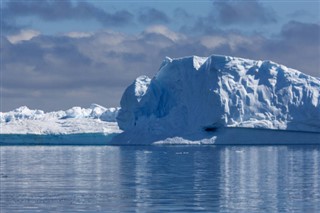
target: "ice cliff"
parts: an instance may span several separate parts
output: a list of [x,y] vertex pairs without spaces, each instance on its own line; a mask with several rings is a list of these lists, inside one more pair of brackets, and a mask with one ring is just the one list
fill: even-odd
[[213,55],[209,57],[201,57],[195,56],[173,59],[167,57],[163,62],[156,76],[151,79],[146,76],[139,76],[125,91],[121,100],[121,108],[117,117],[118,126],[126,132],[134,132],[138,134],[145,134],[175,136],[186,132],[190,133],[199,131],[212,130],[221,127],[240,127],[302,131],[320,132],[320,79],[305,74],[301,72],[270,61],[258,61],[226,56]]

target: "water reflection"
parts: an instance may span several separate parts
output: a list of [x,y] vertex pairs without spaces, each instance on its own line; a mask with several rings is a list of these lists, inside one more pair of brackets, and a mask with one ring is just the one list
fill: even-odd
[[[151,208],[167,210],[173,208],[177,211],[198,210],[233,212],[251,212],[256,211],[263,212],[303,211],[312,212],[320,210],[320,190],[319,185],[320,177],[318,167],[320,160],[319,147],[315,146],[304,147],[292,146],[269,146],[263,147],[251,146],[227,146],[223,147],[144,147],[136,151],[132,158],[133,173],[135,180],[135,199],[137,208],[147,211]],[[121,154],[122,159],[126,159],[130,156]],[[127,153],[128,150],[121,149],[121,153]],[[121,183],[128,179],[124,178]]]
[[129,211],[144,212],[170,211],[177,212],[195,211],[224,212],[284,212],[288,211],[309,212],[320,212],[320,176],[319,172],[320,154],[320,146],[212,146],[146,146],[142,147],[72,146],[47,146],[41,147],[3,146],[1,150],[1,212],[28,211],[52,212],[59,211],[68,211],[73,212],[77,210],[96,212],[125,212]]

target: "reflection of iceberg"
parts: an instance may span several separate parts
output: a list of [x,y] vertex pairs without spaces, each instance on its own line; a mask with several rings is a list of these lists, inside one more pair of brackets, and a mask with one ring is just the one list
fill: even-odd
[[[290,147],[252,147],[248,148],[234,147],[225,147],[221,153],[220,157],[221,163],[221,180],[220,184],[222,205],[235,210],[241,211],[254,212],[258,209],[263,209],[267,212],[286,212],[288,207],[293,208],[289,211],[296,211],[301,212],[301,207],[305,209],[303,212],[314,212],[315,209],[320,209],[320,207],[316,197],[319,192],[319,183],[320,179],[318,165],[320,158],[317,150],[312,148]],[[309,206],[302,206],[296,202],[308,199],[310,199]],[[241,200],[240,197],[247,198]]]
[[[187,149],[184,147],[143,147],[135,148],[135,154],[131,154],[128,150],[132,150],[132,148],[121,147],[122,158],[121,159],[122,162],[130,162],[130,166],[123,169],[129,170],[133,174],[130,176],[123,176],[122,182],[135,184],[134,191],[136,196],[132,199],[136,202],[136,212],[149,212],[155,210],[159,210],[162,212],[168,212],[172,211],[181,212],[187,212],[191,210],[211,209],[215,206],[219,200],[219,184],[217,184],[218,177],[219,165],[214,159],[219,160],[219,155],[203,155],[205,149],[201,150],[197,149]],[[215,193],[215,197],[211,197],[211,193]],[[212,151],[215,149],[208,148]],[[210,159],[206,157],[211,156]]]
[[[132,176],[121,176],[122,183],[134,184],[133,198],[136,203],[136,211],[148,211],[156,209],[167,211],[174,210],[187,212],[193,210],[216,212],[284,212],[294,210],[300,212],[315,212],[320,209],[318,193],[320,181],[318,163],[320,159],[319,150],[315,147],[259,146],[261,147],[212,146],[208,147],[143,147],[136,149],[135,154],[129,154],[128,148],[121,148],[121,162],[130,162],[130,169],[127,164],[122,170],[129,169]],[[297,201],[309,199],[308,206],[301,206]]]

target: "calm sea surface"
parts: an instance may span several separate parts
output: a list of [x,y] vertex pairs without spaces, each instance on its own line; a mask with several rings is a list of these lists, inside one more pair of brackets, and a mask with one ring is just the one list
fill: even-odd
[[90,212],[247,212],[320,212],[320,146],[128,146],[124,147],[106,146],[2,146],[0,167],[1,213],[8,212],[74,212],[79,211]]

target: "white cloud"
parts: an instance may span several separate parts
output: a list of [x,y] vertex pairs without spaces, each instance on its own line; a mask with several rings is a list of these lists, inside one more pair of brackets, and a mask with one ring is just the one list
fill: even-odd
[[155,25],[150,27],[149,27],[143,32],[148,33],[153,33],[160,34],[166,37],[175,42],[184,38],[186,37],[183,35],[172,31],[165,26],[161,25]]
[[223,44],[227,42],[227,39],[225,37],[219,36],[205,36],[200,39],[200,43],[206,47],[212,49],[216,48]]
[[86,38],[91,36],[94,34],[91,32],[69,32],[64,35],[71,38]]
[[22,41],[26,41],[30,40],[35,37],[40,35],[40,32],[34,30],[28,29],[25,29],[21,30],[18,34],[7,36],[7,39],[13,44],[14,44],[18,43]]
[[222,46],[223,45],[228,45],[232,51],[236,51],[240,44],[241,45],[246,45],[252,47],[250,48],[254,47],[254,44],[259,38],[260,37],[246,36],[234,34],[227,34],[229,35],[221,36],[220,35],[214,36],[204,36],[200,38],[200,43],[207,48],[212,49],[218,48]]

